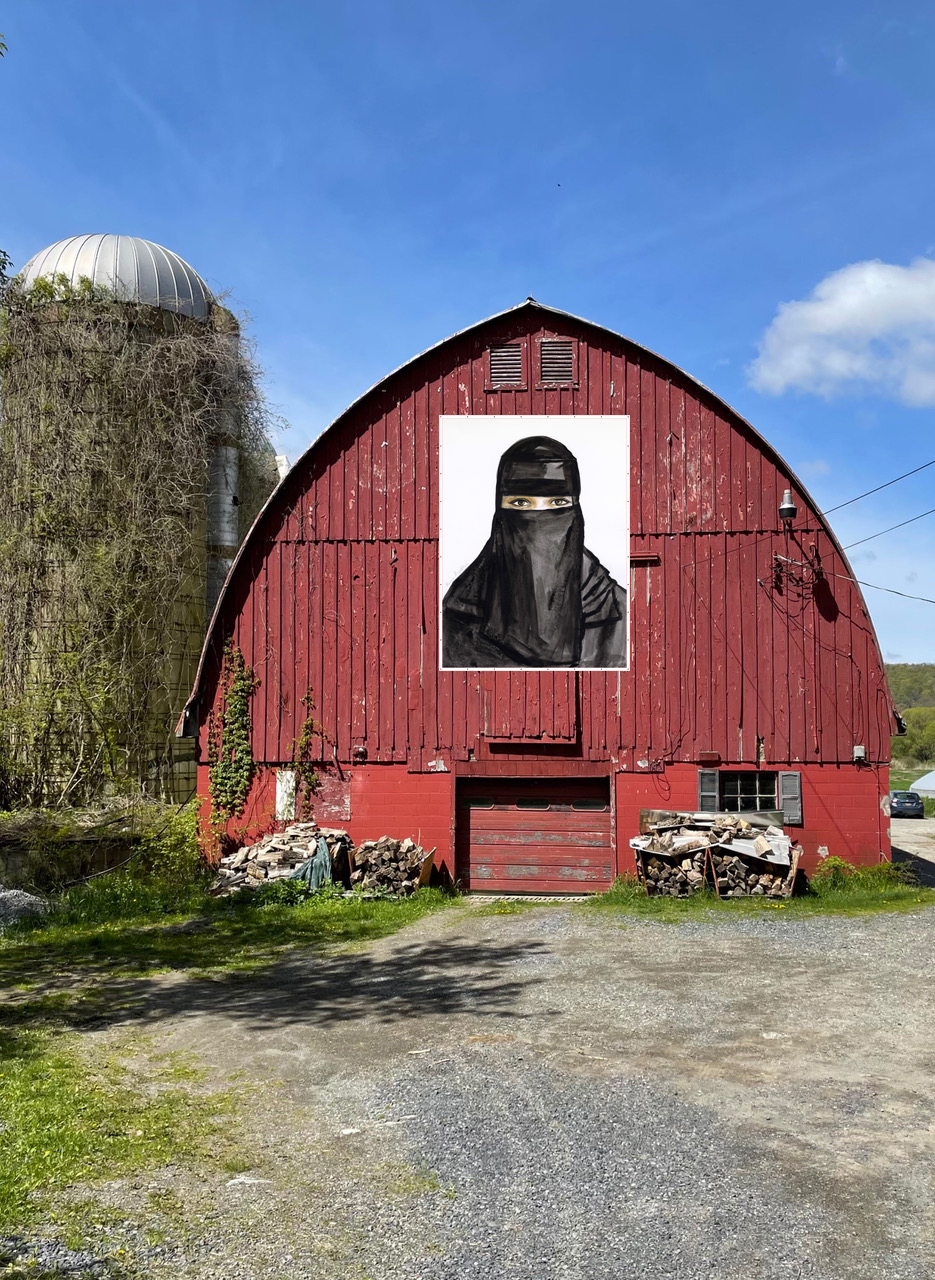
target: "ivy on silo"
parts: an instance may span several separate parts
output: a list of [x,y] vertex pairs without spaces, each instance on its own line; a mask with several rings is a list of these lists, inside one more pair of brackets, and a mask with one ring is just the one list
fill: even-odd
[[93,803],[104,795],[141,789],[167,795],[178,748],[173,726],[189,691],[205,627],[205,527],[210,452],[220,426],[241,454],[241,521],[245,529],[275,483],[270,414],[259,387],[259,373],[230,313],[216,305],[207,321],[123,301],[85,279],[75,287],[63,276],[24,287],[15,280],[4,289],[0,318],[0,808]]

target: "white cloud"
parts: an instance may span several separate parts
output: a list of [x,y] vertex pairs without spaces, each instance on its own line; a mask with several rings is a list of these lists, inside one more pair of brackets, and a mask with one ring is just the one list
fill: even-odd
[[759,355],[747,370],[751,383],[757,390],[776,395],[794,389],[830,397],[860,390],[872,390],[914,407],[935,405],[935,261],[919,257],[907,267],[873,260],[851,264],[825,277],[807,299],[783,303],[759,344]]

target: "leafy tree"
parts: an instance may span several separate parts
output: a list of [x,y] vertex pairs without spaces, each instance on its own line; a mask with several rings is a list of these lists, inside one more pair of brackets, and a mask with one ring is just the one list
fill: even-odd
[[908,709],[904,714],[907,725],[907,734],[903,737],[895,738],[893,742],[894,754],[904,759],[911,759],[923,764],[935,761],[935,707],[917,707]]
[[935,664],[914,663],[910,664],[888,664],[886,669],[892,694],[897,707],[902,713],[911,708],[922,707],[935,707]]

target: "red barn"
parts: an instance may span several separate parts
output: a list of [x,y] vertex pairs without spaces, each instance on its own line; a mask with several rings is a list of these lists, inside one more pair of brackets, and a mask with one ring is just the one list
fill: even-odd
[[[326,430],[278,486],[241,549],[214,615],[183,726],[199,738],[200,791],[208,804],[211,722],[218,723],[224,645],[234,645],[256,676],[250,707],[255,775],[243,813],[230,823],[231,834],[268,830],[280,819],[290,816],[285,783],[297,757],[315,762],[320,778],[313,814],[321,824],[345,826],[357,842],[386,833],[415,836],[466,887],[540,892],[600,890],[634,866],[629,845],[642,808],[782,809],[787,832],[803,844],[807,870],[825,850],[863,864],[888,856],[888,762],[895,717],[875,633],[859,587],[831,528],[785,463],[745,420],[683,371],[626,338],[530,300],[441,342],[371,388]],[[439,658],[439,415],[528,415],[542,418],[571,415],[619,415],[630,433],[630,493],[629,660],[626,669],[442,670]],[[797,514],[780,516],[785,490],[791,490]]]

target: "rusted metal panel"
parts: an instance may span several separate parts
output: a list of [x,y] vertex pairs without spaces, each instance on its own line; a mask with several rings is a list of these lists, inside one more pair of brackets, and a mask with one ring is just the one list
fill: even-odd
[[[891,710],[874,633],[844,557],[786,466],[747,424],[685,374],[634,344],[596,327],[530,304],[443,344],[390,377],[351,408],[287,476],[238,559],[206,646],[200,679],[202,750],[224,642],[232,635],[257,673],[253,744],[258,761],[288,761],[305,715],[300,702],[307,692],[326,733],[317,744],[322,758],[350,761],[355,747],[365,746],[371,762],[404,761],[415,770],[480,759],[485,738],[579,744],[579,759],[636,770],[641,762],[692,762],[701,751],[718,751],[725,763],[849,762],[854,743],[862,742],[872,760],[887,759]],[[631,535],[635,547],[654,558],[631,568],[631,668],[625,672],[438,672],[438,418],[441,413],[629,414],[631,437]],[[545,335],[575,343],[577,386],[538,386],[532,367],[537,340]],[[522,389],[488,389],[486,347],[514,340],[525,343],[527,366]],[[778,502],[785,487],[792,487],[800,512],[793,535],[779,527]],[[821,575],[807,568],[817,554]]]

